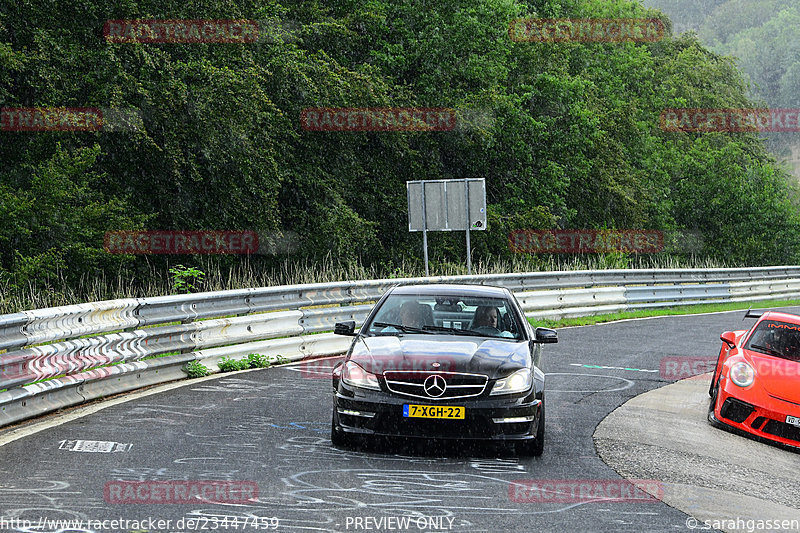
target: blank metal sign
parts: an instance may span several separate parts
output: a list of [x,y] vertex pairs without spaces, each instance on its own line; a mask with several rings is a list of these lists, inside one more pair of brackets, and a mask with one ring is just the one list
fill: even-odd
[[467,198],[465,187],[469,186],[469,230],[486,230],[486,203],[485,180],[481,178],[467,178],[469,179],[407,181],[409,224],[409,231],[451,231],[467,229],[467,220],[465,216],[465,205]]

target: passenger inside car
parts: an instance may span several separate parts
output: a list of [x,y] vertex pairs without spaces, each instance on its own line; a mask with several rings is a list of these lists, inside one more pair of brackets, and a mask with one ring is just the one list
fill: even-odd
[[413,301],[409,301],[402,304],[399,310],[399,323],[404,326],[416,327],[420,328],[424,326],[433,324],[432,311],[430,306]]
[[[425,326],[434,324],[433,313],[430,306],[414,301],[405,301],[396,311],[396,319],[391,322],[408,327],[421,328]],[[382,329],[382,333],[391,333],[399,331],[397,328],[390,326]]]

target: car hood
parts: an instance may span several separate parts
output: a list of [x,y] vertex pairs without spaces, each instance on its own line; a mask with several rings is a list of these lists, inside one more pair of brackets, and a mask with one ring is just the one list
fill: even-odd
[[761,384],[767,392],[782,399],[800,403],[800,363],[752,351],[746,350],[746,358],[756,372],[756,382]]
[[437,370],[442,371],[478,373],[486,375],[491,379],[506,376],[516,370],[531,366],[528,341],[511,341],[477,337],[446,337],[439,335],[407,335],[405,336],[388,336],[360,337],[355,343],[350,358],[368,371],[380,375],[387,371],[426,371]]

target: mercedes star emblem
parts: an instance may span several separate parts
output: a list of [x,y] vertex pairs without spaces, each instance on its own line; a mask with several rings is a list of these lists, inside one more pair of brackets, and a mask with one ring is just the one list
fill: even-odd
[[447,387],[446,382],[441,376],[437,375],[431,375],[425,380],[423,385],[426,393],[431,397],[439,397],[443,395]]

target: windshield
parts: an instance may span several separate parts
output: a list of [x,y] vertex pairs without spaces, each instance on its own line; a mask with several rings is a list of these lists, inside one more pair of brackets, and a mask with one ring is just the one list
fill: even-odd
[[480,298],[445,295],[390,295],[383,303],[368,326],[364,328],[364,333],[378,335],[396,335],[404,333],[472,335],[513,339],[522,339],[520,324],[508,301],[504,298]]
[[756,351],[784,359],[795,361],[800,361],[800,325],[778,321],[765,320],[758,324],[755,330],[749,339],[746,348],[750,350]]

